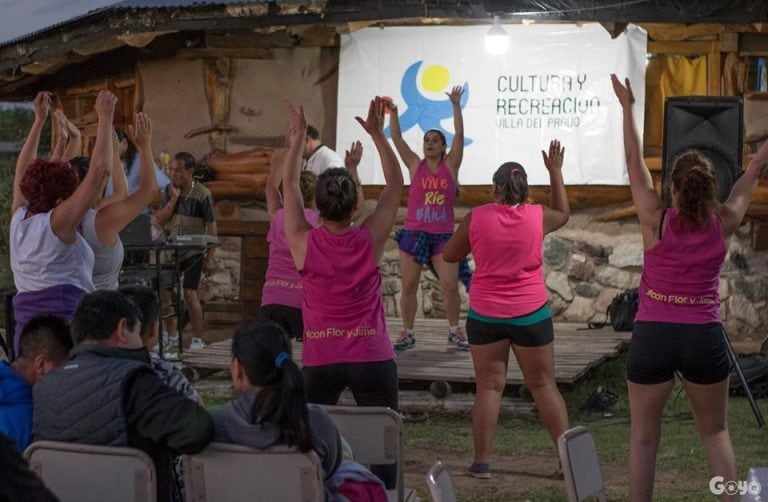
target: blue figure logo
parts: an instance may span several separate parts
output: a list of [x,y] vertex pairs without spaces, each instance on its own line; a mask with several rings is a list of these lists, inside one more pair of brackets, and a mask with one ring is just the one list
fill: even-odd
[[[401,94],[407,107],[399,118],[401,131],[405,132],[417,124],[423,132],[433,129],[441,131],[445,136],[448,145],[451,145],[454,135],[442,127],[441,121],[453,117],[453,110],[450,99],[434,100],[428,98],[422,94],[417,83],[417,76],[424,61],[417,61],[406,69],[401,82]],[[448,69],[440,65],[431,65],[422,72],[421,84],[422,88],[430,92],[439,92],[449,90],[450,76]],[[464,90],[460,102],[461,109],[465,109],[469,96],[469,84],[464,82]],[[472,139],[464,137],[464,146],[471,145]],[[388,126],[384,131],[386,137],[390,139],[390,131]]]

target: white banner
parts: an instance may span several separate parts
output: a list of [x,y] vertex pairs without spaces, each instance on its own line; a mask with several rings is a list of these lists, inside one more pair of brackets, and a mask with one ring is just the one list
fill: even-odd
[[459,180],[463,185],[488,185],[497,166],[507,161],[515,161],[525,165],[531,185],[546,185],[550,181],[540,153],[552,139],[559,139],[565,147],[564,177],[567,184],[627,184],[622,137],[622,114],[610,82],[609,73],[630,78],[636,99],[636,119],[639,132],[643,130],[647,33],[637,26],[629,25],[623,34],[614,39],[597,23],[589,23],[581,26],[565,24],[503,25],[510,37],[510,49],[505,56],[494,56],[486,52],[483,41],[489,26],[455,27],[395,27],[364,29],[342,37],[339,76],[337,134],[337,148],[341,154],[355,140],[362,140],[365,149],[360,171],[362,183],[383,185],[384,179],[373,143],[353,118],[357,115],[365,117],[370,99],[375,95],[390,96],[398,105],[403,136],[413,151],[422,156],[423,133],[434,128],[445,131],[450,146],[453,129],[452,109],[446,93],[455,85],[466,86],[462,104],[465,135],[464,155]]

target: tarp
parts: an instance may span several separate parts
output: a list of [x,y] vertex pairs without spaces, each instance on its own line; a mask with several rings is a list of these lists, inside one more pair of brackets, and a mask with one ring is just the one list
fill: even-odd
[[461,185],[489,185],[494,170],[505,161],[517,161],[526,166],[530,184],[547,185],[549,180],[540,152],[553,139],[559,139],[567,150],[563,174],[567,184],[627,184],[622,137],[622,116],[609,79],[610,73],[630,77],[637,101],[637,126],[642,132],[643,120],[647,36],[644,30],[632,25],[614,40],[599,24],[590,23],[582,25],[504,25],[510,39],[510,49],[505,56],[493,56],[486,52],[483,41],[489,27],[404,27],[364,29],[342,37],[339,75],[337,147],[341,150],[355,140],[363,140],[365,152],[360,169],[362,183],[382,184],[384,180],[372,142],[353,119],[355,115],[365,116],[367,104],[374,94],[389,96],[398,104],[404,139],[421,156],[423,133],[432,128],[444,130],[450,146],[453,129],[451,105],[445,93],[455,84],[466,88],[461,102],[465,129],[464,158],[459,177]]

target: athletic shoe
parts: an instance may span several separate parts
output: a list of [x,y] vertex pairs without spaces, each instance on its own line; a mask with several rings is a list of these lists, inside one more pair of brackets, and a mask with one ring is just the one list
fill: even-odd
[[401,332],[397,340],[393,345],[394,350],[406,350],[411,348],[415,346],[415,336],[411,333],[404,329]]
[[468,469],[468,475],[480,479],[490,479],[491,476],[489,464],[487,463],[480,463],[474,462]]
[[465,333],[462,328],[458,328],[455,333],[449,333],[448,338],[448,342],[456,346],[457,349],[464,351],[470,350],[470,346]]
[[204,348],[207,344],[201,339],[197,337],[193,337],[191,341],[190,346],[185,350],[198,350]]

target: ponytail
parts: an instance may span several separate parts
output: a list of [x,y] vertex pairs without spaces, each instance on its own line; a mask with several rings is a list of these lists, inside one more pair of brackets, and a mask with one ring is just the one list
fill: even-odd
[[515,162],[506,162],[499,167],[493,176],[493,182],[495,186],[495,192],[502,202],[509,205],[513,205],[525,203],[529,197],[529,190],[527,178],[527,174],[523,166]]
[[705,227],[710,215],[718,206],[715,191],[715,182],[714,169],[709,159],[696,150],[688,150],[679,155],[673,162],[669,183],[676,193],[675,203],[684,226],[692,230],[698,230]]
[[290,446],[296,446],[300,451],[307,452],[313,447],[312,435],[309,425],[309,417],[302,375],[299,368],[290,358],[290,350],[284,330],[273,322],[249,320],[239,326],[234,335],[232,344],[233,358],[238,360],[251,384],[262,388],[255,398],[250,418],[251,423],[271,422],[280,428],[281,442]]

